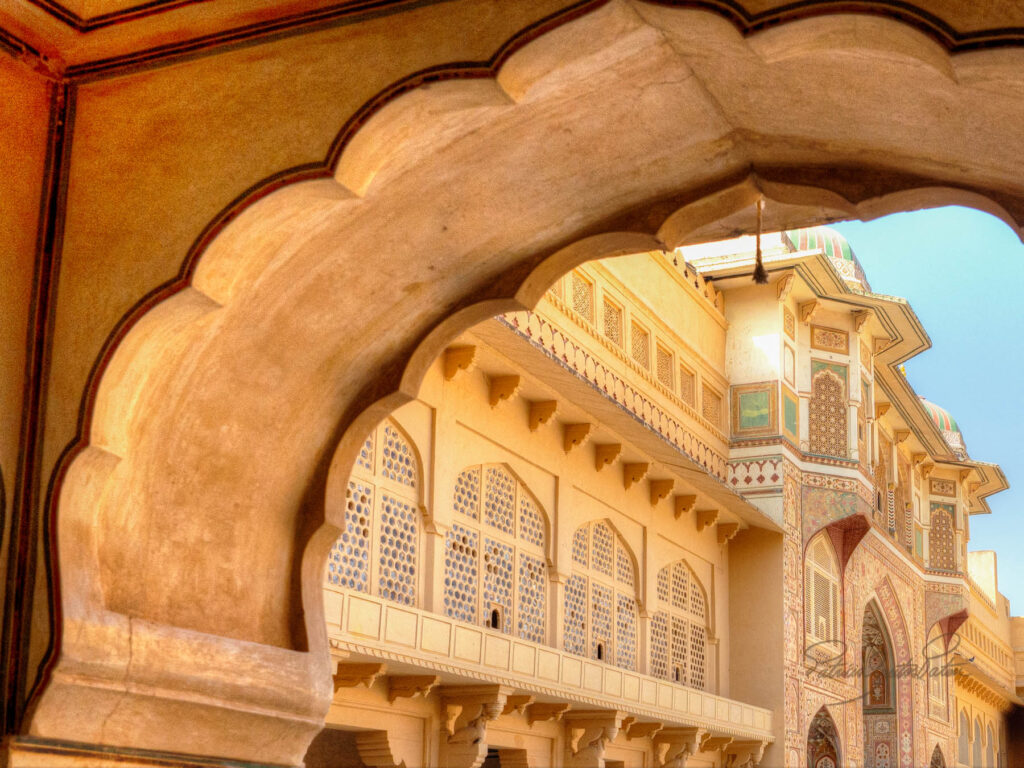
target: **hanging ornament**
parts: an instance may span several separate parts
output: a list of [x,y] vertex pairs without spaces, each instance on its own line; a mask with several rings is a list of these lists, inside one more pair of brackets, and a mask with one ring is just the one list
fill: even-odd
[[758,198],[756,222],[757,227],[756,234],[756,246],[755,267],[753,273],[753,281],[757,284],[768,284],[768,275],[764,267],[762,259],[762,250],[761,241],[764,200],[763,196]]

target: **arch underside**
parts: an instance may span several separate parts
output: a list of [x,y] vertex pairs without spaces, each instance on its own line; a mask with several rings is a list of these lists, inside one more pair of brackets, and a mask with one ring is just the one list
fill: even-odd
[[56,496],[63,627],[59,658],[30,722],[32,734],[75,741],[193,752],[288,764],[298,763],[320,724],[331,694],[319,579],[345,507],[325,482],[332,465],[345,477],[370,426],[414,394],[428,365],[455,335],[499,311],[532,306],[554,278],[585,259],[679,245],[750,230],[756,198],[767,197],[767,227],[779,228],[956,202],[991,211],[1020,233],[1024,215],[1024,158],[1017,150],[1024,117],[1024,52],[1011,48],[951,55],[924,34],[888,18],[846,15],[813,17],[745,37],[718,14],[622,0],[608,4],[527,44],[506,60],[496,77],[437,82],[402,95],[375,113],[347,144],[332,178],[293,184],[250,205],[201,255],[188,286],[138,320],[103,371],[88,412],[88,437],[67,467]]

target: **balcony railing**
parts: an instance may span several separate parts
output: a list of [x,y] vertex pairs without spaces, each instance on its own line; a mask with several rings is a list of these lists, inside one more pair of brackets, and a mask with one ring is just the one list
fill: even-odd
[[324,589],[330,647],[354,656],[411,665],[472,680],[507,685],[529,693],[557,698],[580,708],[615,709],[675,727],[700,727],[712,733],[772,742],[772,711],[573,655],[560,650],[414,608],[397,605],[381,598],[329,587]]

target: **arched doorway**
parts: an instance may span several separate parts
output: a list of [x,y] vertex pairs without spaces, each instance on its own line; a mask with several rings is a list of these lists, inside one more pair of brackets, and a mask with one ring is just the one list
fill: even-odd
[[897,698],[895,687],[895,662],[890,637],[878,604],[871,600],[864,610],[861,641],[862,679],[863,688],[862,707],[864,742],[864,768],[895,768],[898,764],[899,745],[898,741]]
[[822,707],[813,718],[808,732],[807,747],[807,768],[836,768],[842,764],[840,760],[841,755],[838,731],[832,718],[826,707]]
[[946,765],[942,751],[939,745],[937,743],[930,759],[929,768],[946,768]]

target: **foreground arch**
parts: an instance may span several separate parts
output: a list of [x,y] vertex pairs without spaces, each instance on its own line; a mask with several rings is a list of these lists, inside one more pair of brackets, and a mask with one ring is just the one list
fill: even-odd
[[[509,58],[494,79],[441,82],[410,92],[377,112],[348,143],[332,178],[293,184],[253,204],[210,245],[191,274],[191,284],[138,320],[98,379],[87,442],[68,464],[59,487],[57,516],[64,624],[59,657],[29,725],[34,736],[295,764],[318,729],[331,692],[320,593],[320,570],[340,523],[326,478],[331,467],[347,476],[366,432],[391,409],[414,396],[426,367],[456,334],[496,312],[532,305],[555,277],[586,259],[682,244],[751,227],[754,201],[767,196],[769,226],[780,227],[944,203],[965,203],[991,211],[1021,232],[1024,160],[1005,156],[1012,139],[998,125],[1020,125],[1024,104],[1004,83],[1019,76],[1021,53],[1011,50],[951,57],[924,35],[889,19],[841,16],[810,19],[745,38],[714,13],[615,1],[536,40]],[[931,110],[937,101],[956,105],[947,123],[935,126]],[[780,93],[807,93],[783,115],[778,108]],[[973,145],[953,139],[960,123],[976,126]],[[868,89],[862,100],[844,98],[856,83]]]

